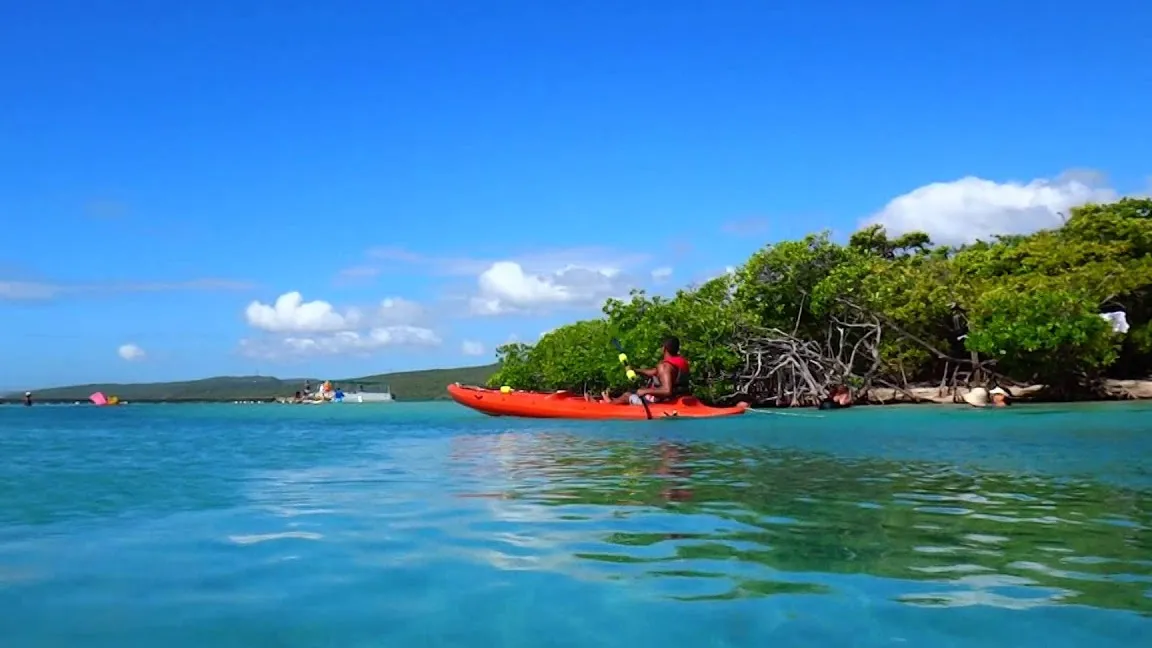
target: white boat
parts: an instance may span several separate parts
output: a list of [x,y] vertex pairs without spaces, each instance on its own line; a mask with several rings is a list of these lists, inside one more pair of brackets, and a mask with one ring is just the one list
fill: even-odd
[[379,403],[394,402],[394,398],[390,391],[390,385],[384,392],[366,391],[361,390],[357,391],[344,391],[343,403]]
[[341,389],[333,389],[331,383],[326,381],[317,392],[306,391],[297,393],[297,397],[277,397],[277,402],[303,404],[354,403],[388,403],[396,401],[390,390],[390,386],[386,386],[384,392],[363,390],[361,386],[357,385],[354,392]]

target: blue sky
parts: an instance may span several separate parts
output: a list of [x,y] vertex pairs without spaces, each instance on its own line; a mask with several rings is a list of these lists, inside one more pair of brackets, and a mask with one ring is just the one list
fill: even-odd
[[[173,3],[0,0],[0,60],[6,61],[0,127],[0,309],[0,387],[19,388],[88,381],[180,379],[222,374],[349,375],[490,361],[493,347],[515,336],[527,342],[560,323],[593,314],[604,296],[634,286],[663,291],[716,275],[768,242],[827,228],[843,236],[865,222],[929,230],[939,241],[1047,226],[1071,204],[1148,191],[1152,71],[1147,27],[1152,10],[1137,2],[753,2],[403,2],[201,0],[178,9]],[[264,309],[295,290],[311,307]]]

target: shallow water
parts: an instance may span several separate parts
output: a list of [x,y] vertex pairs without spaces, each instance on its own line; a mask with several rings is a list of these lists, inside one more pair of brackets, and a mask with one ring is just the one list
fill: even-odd
[[515,646],[878,646],[1135,646],[1152,626],[1152,408],[1112,405],[982,411],[946,408],[874,408],[804,417],[757,414],[727,420],[608,423],[490,419],[450,403],[308,407],[254,405],[0,408],[0,646]]

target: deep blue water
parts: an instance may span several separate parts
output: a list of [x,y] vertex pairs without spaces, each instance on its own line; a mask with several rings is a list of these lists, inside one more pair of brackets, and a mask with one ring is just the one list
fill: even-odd
[[728,420],[600,423],[493,419],[447,404],[311,406],[241,405],[130,405],[122,408],[0,406],[0,647],[432,646],[629,646],[1087,646],[1140,645],[1152,630],[1152,408],[1130,404],[984,411],[945,407],[871,408],[806,417],[756,413]]

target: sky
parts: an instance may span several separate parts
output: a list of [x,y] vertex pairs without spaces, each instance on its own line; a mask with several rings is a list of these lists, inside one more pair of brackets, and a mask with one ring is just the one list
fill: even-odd
[[493,362],[495,347],[512,339],[530,343],[562,323],[598,315],[603,300],[639,288],[662,294],[719,275],[771,242],[828,229],[840,241],[865,223],[882,223],[893,233],[920,228],[941,244],[1050,227],[1075,204],[1148,193],[1152,171],[1152,5],[1132,0],[830,2],[640,0],[431,2],[201,0],[189,3],[0,0],[0,388],[19,389],[85,382],[179,380],[217,375],[346,376]]

